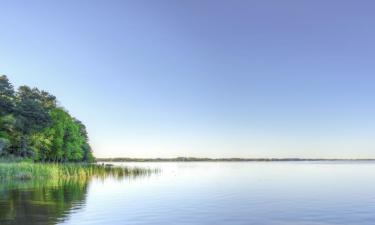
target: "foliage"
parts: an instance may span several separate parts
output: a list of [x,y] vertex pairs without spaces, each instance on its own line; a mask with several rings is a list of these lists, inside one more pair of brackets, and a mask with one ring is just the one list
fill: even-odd
[[14,100],[14,91],[13,87],[6,76],[2,75],[1,77],[0,75],[0,115],[3,115],[12,112],[13,108]]
[[45,91],[42,91],[37,88],[31,88],[27,86],[20,86],[16,92],[6,76],[0,76],[0,77],[0,156],[12,156],[26,158],[30,158],[36,161],[51,162],[69,162],[92,161],[94,160],[89,142],[86,128],[83,123],[74,118],[66,111],[62,107],[58,106],[56,97]]
[[147,175],[159,172],[158,170],[149,169],[133,167],[116,167],[108,165],[103,165],[88,163],[35,163],[22,162],[18,163],[0,163],[0,181],[5,179],[19,179],[23,180],[34,179],[59,179],[63,178],[86,179],[91,177],[95,177],[104,178],[109,176],[111,177],[120,178],[126,176],[136,176]]

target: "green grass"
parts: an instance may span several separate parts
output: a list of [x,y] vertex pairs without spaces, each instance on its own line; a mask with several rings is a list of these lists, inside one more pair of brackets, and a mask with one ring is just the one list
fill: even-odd
[[68,163],[64,164],[50,163],[40,163],[21,162],[17,163],[0,163],[0,180],[9,179],[25,180],[32,179],[47,179],[70,178],[86,179],[92,177],[113,177],[118,178],[128,176],[137,176],[148,175],[158,171],[154,170],[145,168],[110,166],[101,165],[95,164],[81,163]]

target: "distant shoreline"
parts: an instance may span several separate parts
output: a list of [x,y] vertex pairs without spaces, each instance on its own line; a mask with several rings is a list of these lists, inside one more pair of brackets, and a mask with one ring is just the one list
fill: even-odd
[[127,158],[117,157],[115,158],[96,158],[96,162],[290,162],[313,161],[375,161],[375,159],[345,159],[323,158],[209,158],[187,157],[163,158]]

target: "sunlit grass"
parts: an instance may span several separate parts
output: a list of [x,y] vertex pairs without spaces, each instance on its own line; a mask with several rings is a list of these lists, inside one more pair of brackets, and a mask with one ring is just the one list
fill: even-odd
[[21,180],[36,179],[46,179],[69,178],[73,178],[84,179],[92,177],[113,177],[118,178],[128,176],[137,176],[146,175],[157,172],[156,170],[145,168],[130,167],[110,166],[94,164],[82,163],[68,163],[64,164],[50,163],[37,163],[21,162],[19,163],[0,163],[0,179],[17,179]]

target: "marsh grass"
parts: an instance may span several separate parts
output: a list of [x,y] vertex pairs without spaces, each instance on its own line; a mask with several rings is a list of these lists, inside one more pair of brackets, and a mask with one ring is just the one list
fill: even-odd
[[79,163],[68,163],[64,164],[50,163],[39,163],[22,162],[18,163],[0,163],[0,180],[9,179],[23,180],[36,179],[57,179],[64,178],[85,179],[93,177],[97,177],[101,178],[110,177],[119,178],[129,176],[143,176],[158,172],[158,170],[154,169],[131,167],[125,167],[102,165],[97,164]]

